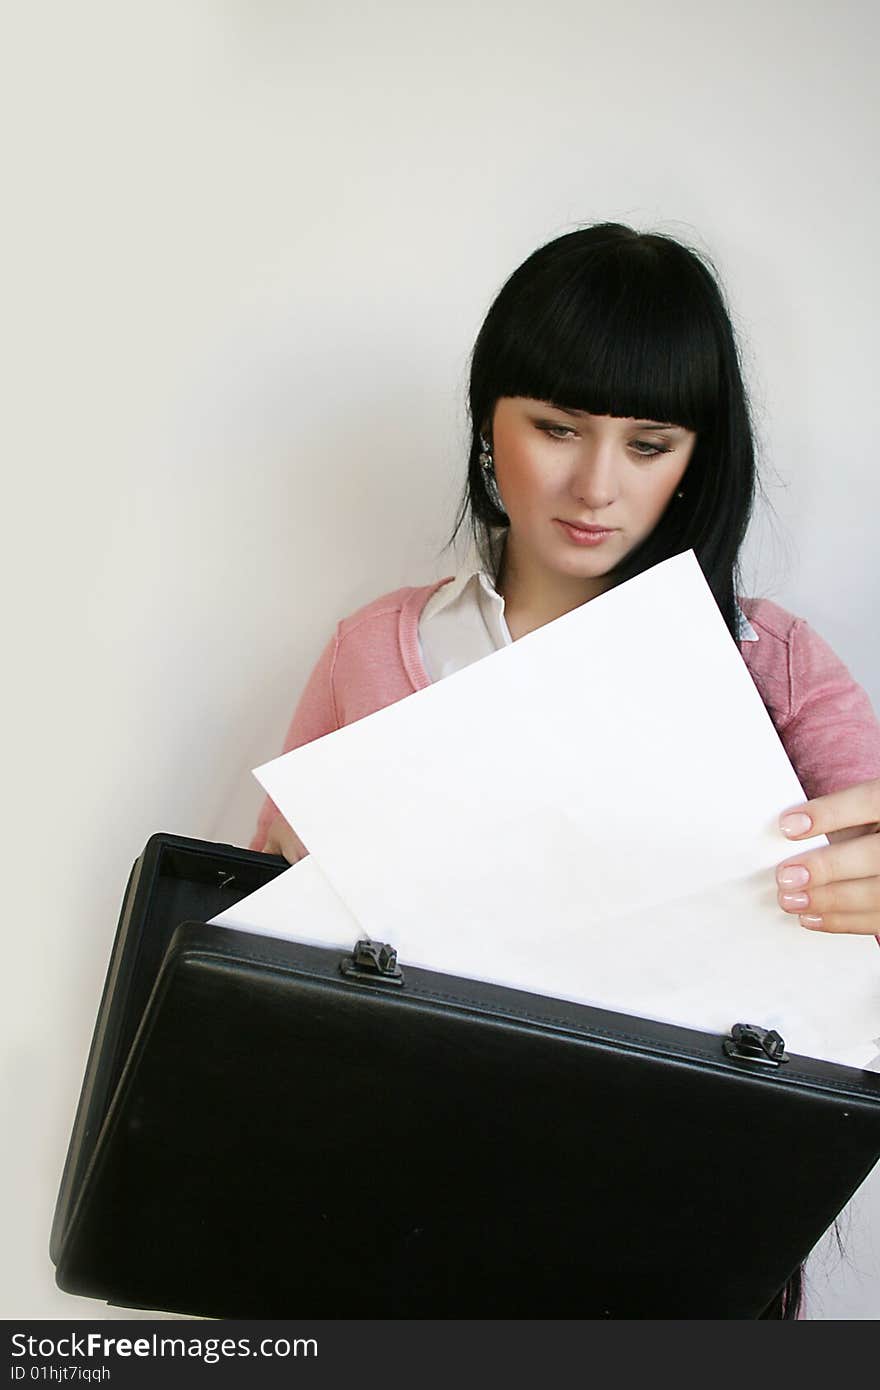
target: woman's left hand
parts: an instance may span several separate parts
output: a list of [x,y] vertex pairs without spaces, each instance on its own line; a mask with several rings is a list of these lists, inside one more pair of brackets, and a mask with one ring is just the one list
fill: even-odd
[[776,870],[779,905],[784,911],[795,914],[806,928],[834,933],[880,935],[880,778],[813,799],[789,810],[780,818],[780,827],[791,841],[824,833],[832,844],[787,858]]

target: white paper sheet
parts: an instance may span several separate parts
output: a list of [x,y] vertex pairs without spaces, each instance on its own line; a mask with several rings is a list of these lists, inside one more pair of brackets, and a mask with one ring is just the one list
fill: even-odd
[[359,924],[336,893],[313,857],[309,855],[212,919],[210,924],[316,945],[349,950],[363,933]]
[[396,945],[400,961],[720,1032],[739,1019],[779,1027],[790,1049],[836,1061],[872,1055],[870,1040],[880,1031],[880,954],[874,939],[809,933],[777,908],[773,869],[793,851],[776,826],[780,811],[804,799],[799,783],[691,551],[668,561],[423,691],[257,769],[255,774],[308,846],[316,865],[364,933]]

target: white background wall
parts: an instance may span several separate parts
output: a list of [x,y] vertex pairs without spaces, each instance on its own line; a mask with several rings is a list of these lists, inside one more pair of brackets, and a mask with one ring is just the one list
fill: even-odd
[[[381,592],[455,572],[457,557],[442,554],[463,477],[466,358],[489,301],[508,274],[537,244],[587,221],[615,219],[681,236],[712,253],[733,304],[754,396],[769,488],[781,525],[750,546],[749,586],[811,619],[880,704],[876,519],[880,512],[880,464],[874,415],[878,304],[875,57],[880,25],[872,0],[719,3],[573,0],[446,0],[443,6],[347,0],[164,0],[68,5],[32,0],[7,9],[0,90],[9,161],[4,178],[3,531],[6,679],[4,963],[4,1167],[3,1316],[82,1318],[129,1316],[56,1291],[46,1249],[52,1210],[122,892],[131,863],[154,830],[245,843],[260,799],[249,769],[275,754],[304,678],[337,619]],[[813,1265],[813,1317],[880,1316],[880,1182],[875,1171],[849,1220],[847,1265],[830,1253]]]

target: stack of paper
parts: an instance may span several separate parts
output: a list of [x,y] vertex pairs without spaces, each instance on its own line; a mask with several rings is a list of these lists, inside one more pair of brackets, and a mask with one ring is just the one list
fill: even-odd
[[[309,857],[214,921],[347,949],[360,934],[391,943],[405,963],[717,1032],[741,1020],[779,1029],[792,1051],[862,1066],[877,1052],[871,1041],[880,1030],[880,956],[873,938],[811,933],[777,907],[774,867],[793,852],[777,827],[780,812],[804,799],[802,788],[691,551],[656,567],[434,685],[257,769],[255,774],[312,853]],[[806,850],[827,842],[821,837],[799,845]]]

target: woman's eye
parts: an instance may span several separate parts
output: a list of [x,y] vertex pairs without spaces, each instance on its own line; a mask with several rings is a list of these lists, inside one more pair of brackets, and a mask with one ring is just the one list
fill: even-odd
[[659,454],[669,452],[668,446],[654,444],[649,441],[641,440],[633,441],[632,447],[643,457],[650,457]]
[[570,427],[547,424],[541,424],[537,427],[543,432],[555,439],[565,439],[574,437],[575,431]]

